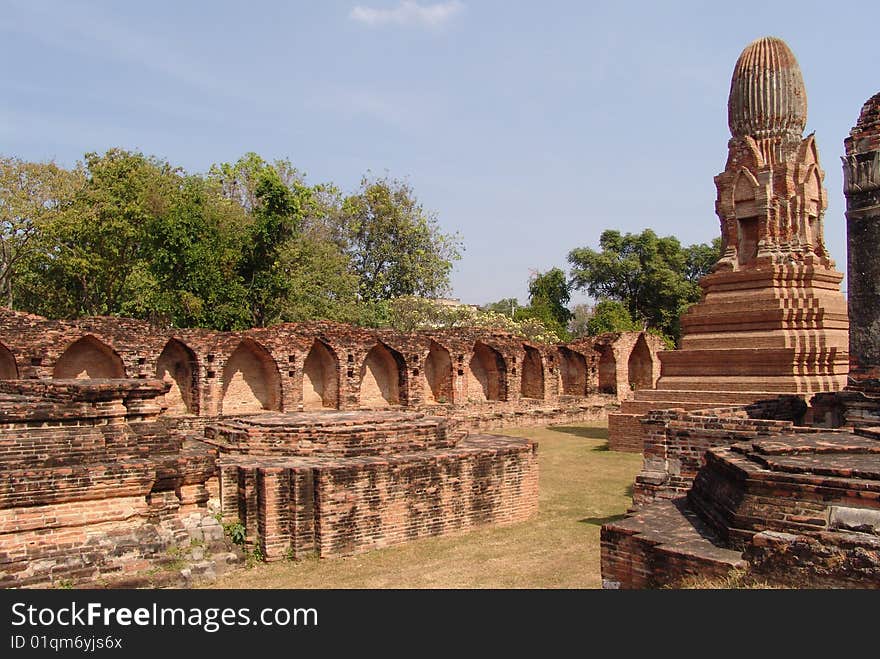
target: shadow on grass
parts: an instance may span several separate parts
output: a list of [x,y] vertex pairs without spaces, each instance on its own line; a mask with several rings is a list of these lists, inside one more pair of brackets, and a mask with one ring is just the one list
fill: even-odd
[[634,486],[635,485],[631,484],[626,487],[625,492],[625,496],[626,496],[631,499],[634,495]]
[[627,516],[624,514],[617,514],[615,515],[611,515],[604,517],[590,517],[577,520],[582,523],[598,526],[601,526],[608,523],[620,520]]
[[[582,438],[600,440],[608,440],[608,431],[607,427],[594,427],[588,426],[584,427],[576,426],[550,426],[550,429],[554,431],[573,435]],[[609,450],[607,448],[598,450]]]

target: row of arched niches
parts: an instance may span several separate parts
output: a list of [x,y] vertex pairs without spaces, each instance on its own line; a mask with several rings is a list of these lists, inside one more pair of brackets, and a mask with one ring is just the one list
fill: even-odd
[[644,334],[607,336],[563,345],[533,344],[509,335],[470,330],[403,334],[324,323],[317,326],[283,325],[250,333],[222,333],[191,329],[170,336],[148,325],[126,319],[124,327],[115,327],[111,317],[90,322],[66,323],[27,316],[26,330],[17,332],[14,323],[4,323],[5,331],[0,332],[0,379],[143,378],[165,380],[171,386],[166,396],[169,414],[226,415],[272,410],[281,411],[425,406],[434,405],[471,406],[522,401],[553,402],[563,397],[580,397],[653,386],[657,347]]

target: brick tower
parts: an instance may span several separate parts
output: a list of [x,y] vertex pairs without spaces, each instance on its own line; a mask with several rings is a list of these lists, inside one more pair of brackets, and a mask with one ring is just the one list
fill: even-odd
[[651,409],[681,407],[692,409],[728,404],[745,404],[783,393],[803,395],[808,400],[812,394],[841,390],[846,384],[849,365],[847,304],[839,288],[843,277],[829,257],[823,240],[823,217],[828,200],[814,135],[803,136],[807,114],[806,93],[800,68],[790,48],[779,38],[763,37],[748,45],[739,57],[732,76],[728,106],[730,135],[726,168],[715,179],[723,252],[712,273],[702,279],[703,299],[682,315],[682,349],[659,353],[662,367],[656,390],[641,390],[610,419],[611,448],[641,450],[640,416]]
[[661,354],[662,370],[658,388],[777,392],[807,394],[836,390],[845,386],[848,367],[848,325],[846,304],[839,287],[843,277],[829,257],[823,240],[823,215],[828,202],[814,136],[802,137],[807,115],[806,93],[799,65],[789,47],[780,39],[766,36],[751,43],[742,53],[732,75],[727,117],[731,133],[725,170],[715,178],[717,190],[716,211],[720,220],[723,254],[712,273],[702,280],[703,300],[682,316],[682,350]]
[[847,204],[848,274],[848,295],[850,319],[850,375],[854,380],[875,379],[880,378],[880,261],[876,250],[880,242],[880,92],[865,103],[857,123],[845,141],[844,174],[844,188]]

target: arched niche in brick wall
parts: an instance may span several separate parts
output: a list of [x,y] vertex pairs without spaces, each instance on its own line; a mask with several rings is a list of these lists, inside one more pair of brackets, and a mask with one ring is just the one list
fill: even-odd
[[586,358],[581,354],[563,346],[559,348],[559,365],[562,390],[562,395],[581,396],[587,395],[588,382],[588,378]]
[[109,346],[91,335],[86,335],[70,345],[56,362],[53,372],[53,377],[57,379],[113,378],[125,378],[124,364],[118,354]]
[[521,396],[526,398],[539,399],[544,399],[544,382],[543,361],[540,352],[531,346],[523,345],[523,358],[521,372]]
[[468,374],[468,397],[471,402],[484,402],[490,400],[502,401],[507,400],[506,380],[507,370],[505,360],[499,351],[479,341],[474,344],[473,353],[469,363]]
[[13,354],[0,342],[0,380],[7,380],[18,379],[19,375],[17,365]]
[[252,340],[245,338],[238,346],[227,361],[222,374],[223,390],[221,408],[221,413],[227,415],[258,412],[265,410],[281,410],[281,385],[279,372],[275,361],[267,350]]
[[600,358],[598,364],[598,386],[600,393],[613,394],[617,394],[617,366],[614,354],[613,349],[610,345],[598,346],[600,353]]
[[453,368],[451,356],[448,350],[435,341],[431,339],[429,352],[424,365],[424,374],[426,386],[424,390],[424,403],[429,404],[453,403]]
[[379,341],[368,353],[362,365],[360,373],[360,381],[359,400],[362,407],[374,408],[400,404],[402,400],[402,385],[404,381],[405,365],[404,357],[397,352]]
[[165,397],[168,406],[167,413],[173,415],[198,414],[198,373],[197,360],[194,352],[180,340],[170,339],[166,344],[157,361],[156,373],[158,378],[170,383],[170,388]]
[[315,339],[304,362],[303,369],[303,409],[308,410],[314,409],[331,408],[335,409],[339,407],[339,364],[337,356],[331,347],[319,339]]
[[628,377],[632,390],[643,389],[649,389],[653,387],[653,359],[644,334],[641,334],[635,344],[628,360]]

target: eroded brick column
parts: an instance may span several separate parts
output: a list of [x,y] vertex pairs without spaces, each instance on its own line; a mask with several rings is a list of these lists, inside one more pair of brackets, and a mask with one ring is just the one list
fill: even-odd
[[239,500],[238,496],[239,484],[239,468],[236,466],[221,466],[220,483],[220,488],[221,508],[223,521],[229,523],[239,518]]
[[286,557],[291,545],[290,528],[291,508],[289,471],[284,468],[260,468],[257,475],[259,538],[263,555],[266,560],[278,560]]
[[291,544],[294,558],[299,559],[317,550],[316,543],[316,527],[314,473],[311,468],[301,467],[291,469],[289,477],[291,516],[290,526]]
[[858,122],[844,142],[846,154],[844,158],[844,191],[847,203],[848,289],[850,376],[858,380],[880,377],[880,260],[876,254],[880,243],[880,92],[866,102],[862,109]]

